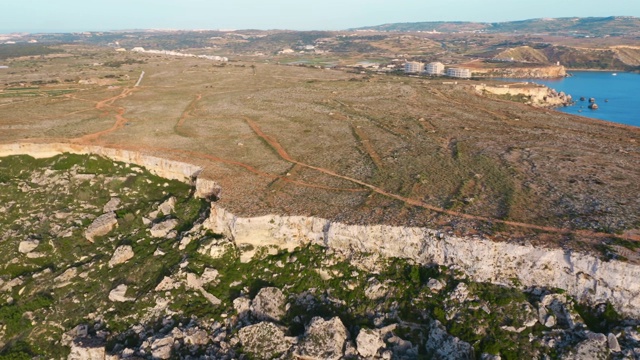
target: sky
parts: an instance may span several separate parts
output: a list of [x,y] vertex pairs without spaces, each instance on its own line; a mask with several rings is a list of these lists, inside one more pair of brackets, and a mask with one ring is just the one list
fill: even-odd
[[0,33],[19,32],[56,32],[101,31],[131,29],[280,29],[303,30],[335,30],[397,22],[455,21],[497,22],[549,17],[630,16],[640,17],[640,0],[438,0],[326,0],[320,1],[286,0],[64,0],[15,0],[0,2]]

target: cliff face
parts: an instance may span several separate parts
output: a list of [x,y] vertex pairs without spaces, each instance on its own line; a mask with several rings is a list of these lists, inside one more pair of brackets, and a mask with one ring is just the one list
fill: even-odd
[[274,215],[251,218],[239,218],[212,203],[210,218],[205,223],[205,227],[215,232],[224,234],[234,240],[236,244],[271,245],[289,249],[310,243],[328,247],[349,257],[359,253],[368,253],[410,259],[422,264],[436,264],[454,267],[464,272],[475,281],[509,285],[513,286],[559,288],[582,301],[592,304],[610,302],[619,312],[636,318],[640,317],[640,284],[636,280],[640,274],[640,267],[619,261],[603,261],[591,255],[555,249],[547,249],[530,246],[495,242],[479,238],[450,236],[431,229],[411,227],[396,227],[381,225],[368,226],[348,225],[312,217],[290,217]]
[[472,69],[473,76],[488,77],[520,78],[557,78],[566,76],[566,70],[564,66],[559,65],[557,66],[531,67],[494,68],[476,69]]

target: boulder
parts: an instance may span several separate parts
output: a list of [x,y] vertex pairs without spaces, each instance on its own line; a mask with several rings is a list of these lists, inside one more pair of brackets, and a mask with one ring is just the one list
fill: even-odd
[[175,289],[178,287],[171,277],[167,277],[165,276],[161,281],[155,288],[155,291],[167,291]]
[[110,260],[108,264],[110,268],[116,265],[124,263],[134,257],[134,253],[132,247],[129,245],[124,245],[118,247],[115,251]]
[[96,236],[103,236],[109,233],[117,224],[116,214],[114,212],[110,212],[102,215],[95,219],[85,232],[85,236],[88,241],[93,242]]
[[103,212],[106,213],[114,212],[120,208],[121,201],[118,197],[113,197],[104,206],[103,208]]
[[431,291],[436,292],[438,292],[444,288],[445,284],[441,281],[437,279],[429,279],[427,285]]
[[105,357],[105,345],[103,339],[89,338],[79,338],[71,341],[71,350],[67,358],[69,360],[103,360]]
[[380,331],[369,329],[364,329],[363,327],[360,331],[356,339],[357,350],[360,355],[364,357],[373,357],[377,355],[378,351],[385,348],[385,343],[381,337]]
[[171,231],[178,225],[178,219],[169,219],[162,222],[153,225],[150,231],[152,236],[156,238],[166,237],[169,233]]
[[267,287],[261,289],[253,300],[252,305],[252,313],[258,320],[280,321],[285,314],[285,305],[286,299],[281,290],[274,287]]
[[171,336],[166,337],[157,339],[152,342],[151,347],[151,353],[154,359],[170,359],[175,339]]
[[163,214],[164,215],[169,215],[174,211],[176,202],[176,198],[175,197],[171,197],[161,204],[158,208],[158,212]]
[[607,337],[608,344],[609,348],[612,352],[620,352],[621,350],[621,348],[618,341],[616,336],[614,334],[610,333],[609,333]]
[[303,339],[297,350],[297,355],[306,359],[339,360],[344,354],[344,348],[348,333],[346,328],[337,316],[329,320],[325,320],[320,317],[314,317],[308,325]]
[[108,295],[109,300],[116,302],[123,302],[132,301],[136,299],[126,297],[126,293],[128,288],[125,284],[121,284],[117,286],[117,287],[110,291],[109,296]]
[[39,245],[39,241],[34,239],[31,239],[20,242],[18,250],[21,253],[26,254],[32,252]]
[[205,179],[198,177],[196,180],[196,188],[195,197],[207,199],[215,199],[220,197],[221,190],[221,186],[214,181]]
[[376,278],[369,278],[367,287],[365,290],[365,296],[369,299],[373,300],[377,300],[383,298],[387,296],[389,291],[388,286],[379,282]]
[[564,360],[588,360],[605,359],[609,358],[609,352],[607,348],[607,337],[603,334],[587,333],[587,339],[579,343],[575,346],[561,358]]
[[272,323],[268,322],[260,322],[260,323],[242,328],[238,334],[243,350],[254,357],[262,359],[270,359],[278,356],[288,351],[292,345],[290,341],[285,338],[285,334],[279,327]]

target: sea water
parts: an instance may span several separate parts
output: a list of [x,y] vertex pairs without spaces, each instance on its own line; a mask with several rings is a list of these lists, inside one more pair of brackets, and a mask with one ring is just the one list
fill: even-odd
[[[640,74],[619,72],[581,71],[569,71],[570,77],[558,79],[520,79],[524,81],[529,81],[544,85],[572,96],[575,104],[571,106],[557,108],[558,111],[576,115],[583,116],[640,127]],[[590,98],[594,98],[599,109],[593,110],[588,108]],[[585,97],[585,101],[580,101],[581,97]]]

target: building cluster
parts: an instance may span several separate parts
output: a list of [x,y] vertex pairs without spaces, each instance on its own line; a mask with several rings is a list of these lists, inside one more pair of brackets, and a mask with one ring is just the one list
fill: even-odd
[[404,69],[405,73],[416,74],[424,74],[438,76],[445,75],[450,77],[461,78],[471,78],[471,70],[466,68],[456,68],[458,67],[445,68],[444,64],[437,62],[432,62],[425,65],[424,63],[420,62],[406,62]]

